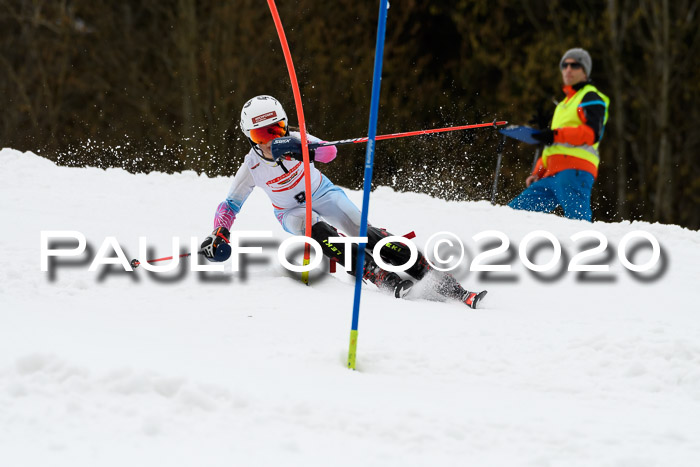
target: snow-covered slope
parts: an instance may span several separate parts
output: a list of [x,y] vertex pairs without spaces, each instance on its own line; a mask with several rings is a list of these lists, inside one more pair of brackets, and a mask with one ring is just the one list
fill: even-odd
[[[214,209],[227,191],[229,179],[200,177],[193,173],[132,175],[120,170],[65,169],[33,154],[2,149],[0,161],[0,466],[288,466],[404,466],[408,465],[557,466],[700,466],[700,233],[673,226],[641,223],[589,224],[541,214],[517,212],[483,202],[451,203],[418,194],[400,194],[383,187],[373,193],[370,220],[399,235],[414,230],[419,248],[437,231],[453,232],[466,243],[467,259],[456,274],[470,290],[489,289],[484,309],[473,311],[462,305],[421,299],[397,300],[365,285],[359,329],[358,372],[345,368],[352,306],[353,282],[345,273],[315,273],[308,288],[271,258],[251,261],[244,273],[202,274],[183,269],[171,273],[119,272],[119,268],[88,272],[93,256],[106,236],[114,236],[130,258],[138,256],[138,237],[147,236],[155,257],[171,255],[171,237],[203,237],[210,232]],[[593,262],[611,265],[609,273],[580,274],[556,270],[539,276],[524,268],[517,247],[529,231],[548,230],[561,242],[565,266],[584,241],[571,241],[573,233],[594,229],[611,243]],[[76,264],[58,266],[52,275],[40,270],[40,231],[71,230],[83,232],[93,250]],[[663,249],[659,267],[636,276],[621,265],[616,252],[621,239],[634,229],[652,233]],[[511,273],[469,273],[468,264],[488,240],[476,242],[471,236],[487,230],[503,231],[511,242],[513,252],[493,259],[512,266]],[[264,251],[271,257],[286,234],[281,230],[263,193],[255,191],[233,227],[238,230],[270,230],[274,234]],[[641,265],[651,256],[650,248],[628,249],[631,261]],[[544,264],[552,254],[546,247],[536,256],[533,242],[533,262]],[[361,193],[348,192],[359,206]]]

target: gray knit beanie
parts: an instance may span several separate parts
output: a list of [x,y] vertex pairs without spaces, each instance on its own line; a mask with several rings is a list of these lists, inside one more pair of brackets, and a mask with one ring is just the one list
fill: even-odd
[[587,77],[590,78],[591,73],[592,69],[592,60],[590,54],[585,50],[581,48],[572,48],[567,51],[563,56],[560,61],[560,68],[565,59],[574,59],[583,66],[585,72]]

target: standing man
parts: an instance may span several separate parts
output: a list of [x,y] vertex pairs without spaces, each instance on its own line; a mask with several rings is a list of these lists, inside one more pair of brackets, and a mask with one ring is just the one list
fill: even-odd
[[567,50],[560,61],[565,99],[557,105],[550,128],[534,134],[533,137],[545,145],[543,152],[531,174],[526,180],[526,189],[508,204],[511,208],[551,213],[558,205],[562,207],[567,218],[591,221],[591,193],[594,181],[597,176],[599,161],[598,144],[603,135],[608,116],[609,98],[600,92],[589,79],[592,68],[592,61],[588,52],[580,47]]

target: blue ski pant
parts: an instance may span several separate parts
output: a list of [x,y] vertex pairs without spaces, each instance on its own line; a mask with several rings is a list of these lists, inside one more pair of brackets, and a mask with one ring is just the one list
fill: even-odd
[[562,206],[566,218],[585,220],[591,222],[592,216],[591,205],[591,193],[594,181],[593,175],[585,171],[574,169],[567,169],[549,177],[543,178],[533,183],[525,190],[508,204],[511,208],[516,209],[540,212],[551,212],[558,206]]

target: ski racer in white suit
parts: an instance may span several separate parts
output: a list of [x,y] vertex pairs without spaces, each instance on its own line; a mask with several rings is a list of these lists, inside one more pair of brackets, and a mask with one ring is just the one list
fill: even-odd
[[[256,186],[262,188],[270,199],[276,216],[284,230],[294,235],[305,235],[305,184],[299,131],[289,132],[287,116],[282,106],[273,96],[261,95],[251,99],[242,107],[240,127],[250,142],[251,148],[234,178],[226,199],[218,205],[215,217],[213,233],[204,240],[200,249],[209,261],[224,261],[230,257],[229,230],[251,192]],[[324,254],[345,264],[345,246],[331,244],[328,238],[338,236],[337,228],[349,236],[359,236],[361,214],[342,189],[336,186],[315,167],[315,162],[329,163],[336,158],[337,150],[335,146],[323,146],[311,151],[310,177],[312,196],[312,237],[320,244]],[[396,297],[404,297],[414,283],[410,280],[403,280],[398,275],[379,268],[371,255],[372,248],[383,237],[391,235],[387,231],[369,226],[363,277],[384,290],[392,291]],[[441,281],[437,285],[437,292],[446,297],[458,299],[473,308],[485,294],[465,291],[450,275],[441,274]],[[382,259],[391,264],[405,264],[411,253],[403,244],[393,244],[394,248],[384,246],[381,251]],[[289,136],[295,148],[282,157],[273,155],[271,148],[273,139]],[[417,279],[421,279],[432,269],[420,252],[417,261],[405,272]],[[308,143],[318,143],[323,141],[307,134]],[[351,274],[354,274],[355,265],[353,260]]]

